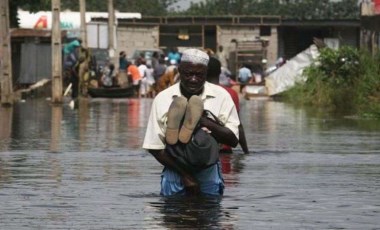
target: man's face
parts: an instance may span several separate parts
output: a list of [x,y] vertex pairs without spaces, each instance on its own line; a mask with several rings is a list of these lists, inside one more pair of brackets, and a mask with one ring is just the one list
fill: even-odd
[[203,89],[204,84],[206,80],[207,70],[207,66],[205,66],[201,64],[195,64],[187,62],[181,62],[178,68],[178,69],[180,76],[181,83],[182,88],[190,94],[200,94]]

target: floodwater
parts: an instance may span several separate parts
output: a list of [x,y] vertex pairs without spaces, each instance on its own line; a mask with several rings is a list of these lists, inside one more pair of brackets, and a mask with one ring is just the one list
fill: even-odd
[[339,116],[297,107],[279,102],[264,100],[242,100],[241,115],[252,154],[243,155],[240,148],[236,148],[235,153],[221,156],[226,187],[223,198],[164,198],[159,196],[161,165],[141,147],[151,103],[151,99],[102,99],[82,101],[78,110],[72,110],[65,104],[61,107],[51,106],[48,101],[36,99],[17,104],[12,108],[0,108],[0,229],[183,229],[380,229],[380,122]]

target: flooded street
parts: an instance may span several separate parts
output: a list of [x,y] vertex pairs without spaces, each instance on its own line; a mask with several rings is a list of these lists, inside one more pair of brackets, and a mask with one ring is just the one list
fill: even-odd
[[159,196],[161,165],[141,148],[152,99],[93,99],[81,102],[78,110],[72,110],[65,104],[61,107],[53,107],[44,99],[36,99],[17,104],[12,108],[0,108],[0,229],[176,229],[181,228],[194,229],[380,229],[380,121],[346,118],[296,107],[284,103],[264,100],[242,100],[241,114],[251,153],[243,156],[240,147],[236,148],[235,153],[221,156],[224,178],[226,183],[225,196],[221,198],[164,198]]

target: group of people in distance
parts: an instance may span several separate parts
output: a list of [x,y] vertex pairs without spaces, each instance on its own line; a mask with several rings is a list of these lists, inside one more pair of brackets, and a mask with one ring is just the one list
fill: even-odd
[[[72,99],[78,97],[80,91],[85,91],[88,86],[95,87],[119,87],[124,88],[129,86],[133,86],[136,97],[148,97],[153,98],[158,93],[172,85],[179,80],[178,65],[181,58],[181,54],[177,48],[171,48],[166,56],[157,52],[153,53],[151,60],[148,64],[143,56],[140,57],[133,63],[127,60],[127,55],[125,51],[119,52],[119,68],[116,68],[114,64],[110,62],[98,72],[95,57],[91,55],[90,50],[81,46],[81,39],[74,39],[63,46],[63,63],[65,71],[71,75],[67,78],[72,85]],[[219,78],[219,82],[223,85],[229,85],[237,83],[231,77],[231,72],[227,69],[228,63],[228,58],[222,46],[219,46],[216,54],[210,49],[203,50],[211,57],[216,57],[221,63],[221,72]],[[256,81],[261,78],[260,71],[252,71],[251,67],[243,63],[238,72],[238,81],[240,84],[240,93],[243,93],[243,88],[248,84]],[[91,77],[89,70],[91,67],[97,75],[96,81],[89,81]]]
[[[153,53],[151,60],[150,59],[148,64],[143,55],[139,57],[133,62],[127,60],[127,55],[125,51],[119,52],[118,67],[113,63],[109,61],[99,69],[96,62],[96,58],[90,53],[90,49],[83,47],[81,39],[75,38],[66,43],[63,47],[63,63],[66,85],[71,84],[72,99],[76,99],[81,94],[83,95],[86,88],[91,87],[95,88],[99,87],[108,88],[119,87],[123,88],[130,87],[134,87],[135,97],[146,97],[153,98],[156,94],[174,84],[178,79],[178,66],[181,56],[177,48],[172,48],[166,56],[157,52]],[[89,76],[91,68],[93,71],[94,76]]]
[[145,60],[141,58],[137,59],[135,63],[131,63],[131,62],[127,60],[127,55],[124,50],[119,53],[119,68],[115,70],[115,65],[111,62],[106,65],[102,70],[98,87],[110,88],[117,87],[125,88],[128,87],[134,87],[135,97],[140,97],[141,93],[140,88],[143,78],[146,83],[146,79],[151,79],[152,75],[151,66],[146,65]]
[[[169,150],[179,153],[193,142],[195,130],[201,129],[213,137],[222,146],[220,150],[230,151],[240,143],[244,153],[249,153],[243,127],[240,121],[238,112],[239,104],[237,93],[219,85],[219,78],[222,68],[219,60],[198,49],[186,49],[182,53],[178,68],[178,75],[179,81],[157,94],[153,101],[144,140],[142,147],[155,157],[157,161],[164,166],[161,179],[161,195],[165,196],[182,195],[192,195],[221,196],[224,191],[224,182],[222,174],[220,161],[216,160],[211,166],[194,171],[190,171],[177,160]],[[198,154],[202,153],[205,160],[210,158],[207,152],[198,151],[189,149],[186,157],[190,158],[192,154]],[[212,114],[215,120],[208,118],[208,113]]]
[[[180,58],[180,54],[175,48],[168,53],[169,61],[164,55],[160,55],[158,52],[154,52],[151,59],[148,64],[143,55],[139,57],[133,62],[127,60],[125,51],[121,51],[119,54],[119,70],[114,72],[106,70],[113,69],[114,65],[110,64],[105,67],[101,79],[101,87],[123,87],[133,86],[135,92],[135,96],[139,98],[142,97],[152,98],[161,91],[174,84],[178,76],[177,65]],[[112,75],[108,74],[112,72]]]

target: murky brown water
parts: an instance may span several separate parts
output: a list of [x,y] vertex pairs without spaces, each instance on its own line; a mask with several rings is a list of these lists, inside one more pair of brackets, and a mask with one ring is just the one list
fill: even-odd
[[320,112],[311,111],[278,102],[261,100],[242,101],[242,116],[250,149],[256,153],[241,155],[240,147],[235,150],[236,154],[221,156],[226,184],[225,196],[221,199],[205,198],[163,198],[159,196],[159,183],[162,166],[141,148],[151,101],[147,99],[113,100],[100,99],[82,103],[79,110],[71,110],[66,104],[62,107],[51,107],[46,100],[33,100],[17,104],[12,109],[0,108],[0,229],[176,229],[180,228],[197,229],[380,229],[380,121],[375,121],[336,117]]

